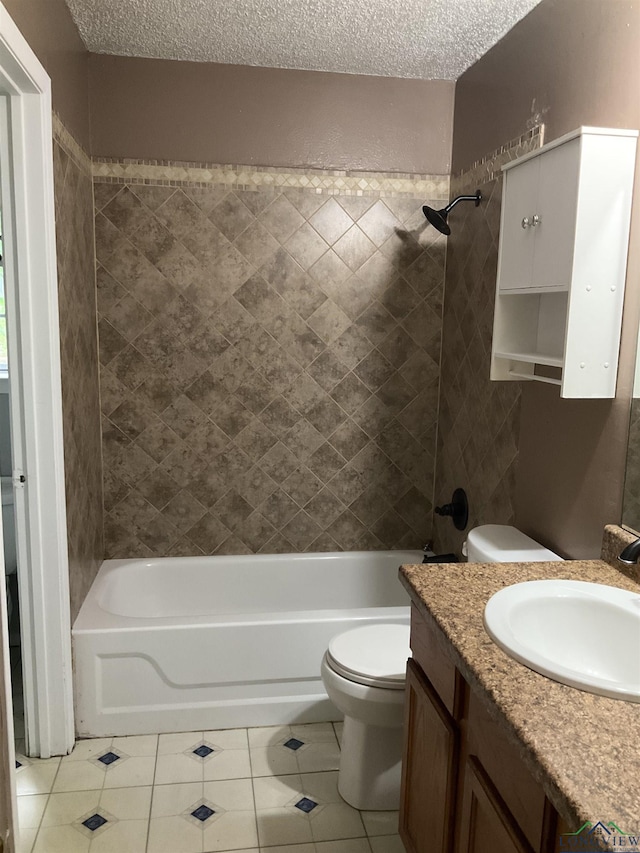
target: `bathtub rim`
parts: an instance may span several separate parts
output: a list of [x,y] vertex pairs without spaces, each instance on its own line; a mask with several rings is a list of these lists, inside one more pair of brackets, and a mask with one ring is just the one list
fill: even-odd
[[[148,630],[173,628],[185,630],[203,625],[260,624],[266,621],[282,624],[299,620],[303,613],[305,620],[323,620],[337,621],[346,611],[355,619],[363,618],[372,610],[371,606],[359,608],[335,608],[274,611],[255,611],[217,614],[156,616],[125,616],[103,609],[99,602],[99,596],[102,588],[112,574],[122,567],[140,564],[148,566],[160,561],[181,559],[192,561],[231,560],[234,565],[244,565],[262,557],[271,557],[334,560],[348,556],[366,557],[372,553],[382,555],[398,554],[397,571],[403,565],[415,565],[402,560],[399,556],[414,555],[421,558],[422,552],[411,549],[391,549],[376,551],[299,552],[290,554],[224,555],[185,557],[181,558],[171,557],[112,559],[103,561],[72,626],[72,635],[93,633],[97,631],[116,631],[125,629]],[[381,605],[387,612],[395,610],[400,617],[406,610],[406,605]]]

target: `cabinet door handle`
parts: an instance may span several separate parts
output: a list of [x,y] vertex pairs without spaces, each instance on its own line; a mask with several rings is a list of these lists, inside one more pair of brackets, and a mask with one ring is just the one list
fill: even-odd
[[534,227],[542,223],[541,217],[536,214],[537,215],[533,215],[532,219],[531,224]]
[[524,217],[521,222],[521,226],[524,230],[525,229],[531,226],[532,223],[529,217]]

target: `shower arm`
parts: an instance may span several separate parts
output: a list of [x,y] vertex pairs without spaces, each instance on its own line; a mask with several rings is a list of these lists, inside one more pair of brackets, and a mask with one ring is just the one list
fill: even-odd
[[447,205],[444,209],[447,214],[455,207],[455,205],[462,201],[474,201],[477,208],[480,204],[481,198],[481,194],[479,189],[475,194],[471,195],[462,195],[458,196]]

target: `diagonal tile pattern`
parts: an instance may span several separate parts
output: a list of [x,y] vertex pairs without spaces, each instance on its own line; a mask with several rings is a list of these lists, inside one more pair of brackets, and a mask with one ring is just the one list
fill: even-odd
[[[451,179],[451,197],[481,189],[484,199],[479,208],[457,207],[455,227],[448,239],[439,412],[435,503],[448,502],[455,487],[464,486],[470,503],[469,527],[485,523],[513,523],[515,476],[518,452],[520,405],[520,385],[515,382],[493,382],[489,379],[502,192],[501,166],[539,147],[543,141],[539,126],[482,159],[466,172]],[[438,552],[460,552],[465,533],[456,531],[449,520],[434,516],[435,547]]]
[[[398,812],[358,812],[342,800],[336,786],[342,723],[317,723],[289,726],[99,739],[79,741],[69,757],[44,760],[21,758],[22,767],[16,773],[19,827],[17,853],[190,853],[229,853],[233,850],[258,853],[384,853],[402,849],[398,833]],[[127,775],[113,776],[114,768],[94,765],[95,758],[111,751],[145,763],[145,773],[134,767]],[[193,758],[192,750],[205,741],[216,744],[218,757]],[[226,753],[230,758],[213,774],[212,770]],[[289,756],[290,766],[279,763],[279,752]],[[285,745],[292,741],[302,744],[294,753]]]
[[[485,523],[513,523],[514,513],[513,501],[518,449],[520,386],[515,382],[491,382],[489,378],[497,265],[502,183],[500,178],[480,186],[484,200],[479,208],[461,206],[449,239],[443,324],[443,343],[435,498],[436,503],[447,503],[455,487],[464,486],[469,499],[470,513],[468,528]],[[435,548],[438,553],[460,552],[465,533],[455,530],[450,519],[434,516]],[[455,187],[457,193],[474,192],[477,186],[471,183]]]
[[99,370],[96,334],[96,298],[94,252],[92,182],[88,157],[74,147],[75,143],[54,114],[54,138],[53,142],[55,206],[60,332],[64,452],[70,591],[72,620],[76,615],[97,572],[103,557],[102,467],[100,427]]
[[444,273],[445,241],[423,223],[422,198],[325,196],[303,189],[228,190],[218,185],[167,187],[96,183],[96,241],[103,432],[106,556],[120,557],[419,547],[431,534],[431,525]]

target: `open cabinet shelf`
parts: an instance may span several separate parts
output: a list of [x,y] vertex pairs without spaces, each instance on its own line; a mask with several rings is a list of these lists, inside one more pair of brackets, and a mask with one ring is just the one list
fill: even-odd
[[496,358],[522,362],[533,364],[537,364],[545,366],[562,367],[563,360],[562,357],[558,357],[536,352],[517,352],[495,352],[494,357]]

